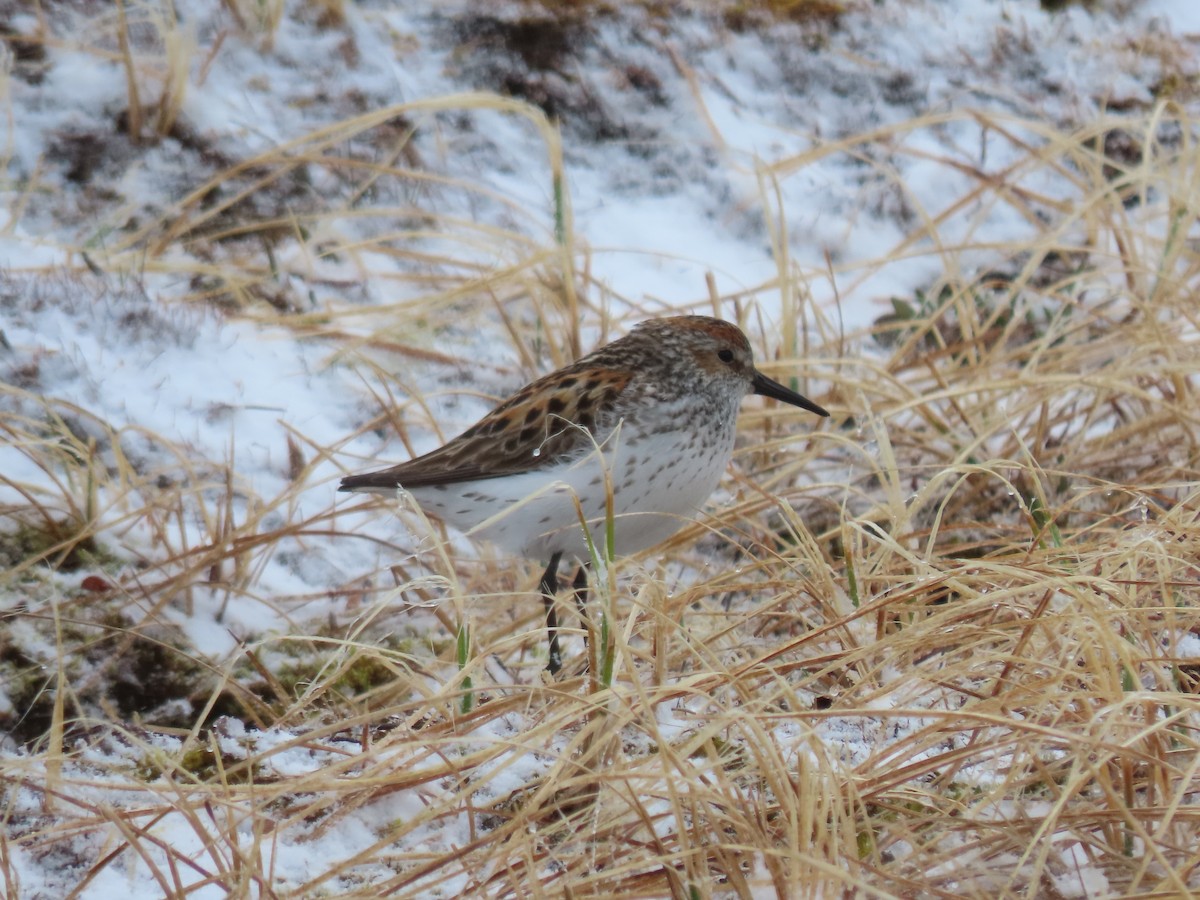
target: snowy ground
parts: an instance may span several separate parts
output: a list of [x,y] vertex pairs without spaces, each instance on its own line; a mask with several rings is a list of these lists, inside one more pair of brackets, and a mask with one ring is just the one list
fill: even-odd
[[[1103,116],[1143,110],[1173,88],[1200,79],[1200,6],[1188,0],[1102,3],[1046,13],[1034,2],[850,2],[837,21],[718,27],[711,13],[626,11],[576,24],[557,50],[549,26],[518,42],[509,29],[519,5],[361,1],[331,23],[316,4],[289,4],[277,29],[249,35],[217,0],[181,4],[178,23],[154,22],[153,5],[131,9],[145,136],[169,97],[182,96],[176,121],[160,138],[130,139],[128,78],[111,35],[113,13],[83,0],[33,8],[0,0],[0,22],[10,37],[0,87],[4,206],[0,240],[0,374],[11,387],[0,399],[5,417],[63,415],[115,472],[129,459],[141,477],[206,482],[216,496],[226,463],[238,473],[233,517],[286,505],[297,519],[330,508],[338,475],[435,446],[528,377],[487,298],[466,300],[474,320],[452,321],[443,311],[475,280],[555,250],[556,204],[545,135],[526,114],[479,108],[463,93],[503,88],[560,112],[576,271],[586,273],[580,336],[586,350],[601,337],[603,310],[620,324],[669,310],[711,311],[706,275],[722,294],[740,292],[757,347],[771,354],[806,338],[774,327],[797,308],[813,333],[854,335],[937,280],[949,262],[966,268],[996,263],[993,247],[1034,233],[1058,200],[1074,200],[1079,186],[1062,170],[1031,164],[1028,146],[1044,140],[1024,120],[1070,127]],[[339,528],[380,537],[381,544],[297,536],[253,557],[244,596],[199,583],[189,600],[156,611],[219,667],[245,642],[346,614],[340,590],[383,565],[389,544],[407,538],[394,522],[345,514]],[[264,842],[278,884],[293,890],[313,874],[372,845],[412,798],[366,807],[328,834]],[[16,846],[10,859],[25,898],[64,896],[106,848],[100,835],[80,835],[69,858]],[[153,543],[145,522],[125,522],[114,481],[98,490],[108,551],[134,572]],[[16,507],[27,492],[52,498],[59,489],[25,446],[0,445],[0,505]],[[81,897],[158,897],[162,888],[143,861],[128,858],[93,877]],[[283,223],[270,241],[200,240],[206,229],[225,227],[223,203],[243,202]],[[291,142],[310,158],[263,182],[254,164],[209,197],[189,196],[217,173]],[[433,398],[433,410],[411,409],[407,449],[387,424],[356,434],[387,396],[403,396],[408,384]],[[357,753],[354,741],[331,740],[320,752],[303,747],[271,756],[273,775],[300,775]],[[380,163],[391,150],[413,177],[363,186],[317,156]],[[470,841],[468,819],[409,832],[411,847],[450,849]],[[172,813],[154,826],[164,845],[205,859],[195,826]],[[312,338],[274,315],[339,314],[344,341]],[[234,757],[290,738],[286,732],[244,733],[236,722],[223,739]],[[870,756],[877,734],[836,735],[836,720],[825,731],[834,755]],[[397,381],[344,354],[364,336],[385,333],[396,351],[362,350]],[[213,539],[215,525],[198,514],[179,529],[180,552]],[[1002,174],[1027,192],[1022,200],[977,191],[985,173]],[[128,805],[131,798],[96,775],[85,803]],[[16,791],[8,818],[46,815],[35,791]],[[126,751],[110,742],[76,763],[81,773]],[[0,613],[27,603],[33,587],[5,584]],[[549,762],[532,753],[505,777],[516,785]],[[73,597],[90,571],[56,577],[51,589]],[[360,133],[339,123],[405,104]],[[12,771],[37,782],[18,748],[7,747]],[[229,273],[262,275],[244,298]],[[167,240],[174,222],[186,222],[196,239]],[[430,896],[454,896],[463,883],[429,886]],[[164,60],[186,61],[186,90]],[[299,492],[290,441],[304,460]],[[14,705],[0,682],[0,716]],[[820,359],[809,392],[820,395]],[[847,354],[870,351],[851,337]],[[157,736],[167,753],[180,739]],[[323,885],[337,895],[352,882]],[[554,347],[535,366],[553,365]]]

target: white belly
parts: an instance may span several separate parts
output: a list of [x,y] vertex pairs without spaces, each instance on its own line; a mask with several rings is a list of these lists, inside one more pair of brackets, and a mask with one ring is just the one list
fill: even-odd
[[604,546],[608,503],[605,474],[611,483],[614,524],[614,552],[622,556],[658,544],[696,516],[718,483],[732,451],[733,434],[708,434],[709,446],[700,445],[692,432],[669,431],[643,435],[628,429],[611,436],[600,449],[571,464],[517,475],[451,485],[415,488],[411,493],[423,509],[472,536],[486,539],[515,554],[543,560],[558,552],[586,560],[587,549],[579,510],[599,551]]

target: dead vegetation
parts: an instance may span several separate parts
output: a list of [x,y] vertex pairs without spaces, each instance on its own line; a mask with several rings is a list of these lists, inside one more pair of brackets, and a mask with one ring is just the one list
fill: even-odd
[[[997,116],[985,124],[1029,149],[1004,180],[981,173],[965,203],[1012,208],[1043,227],[1036,240],[987,249],[1002,262],[977,270],[972,240],[940,241],[949,213],[913,208],[909,240],[869,266],[807,274],[849,288],[908,253],[936,253],[946,274],[919,296],[898,298],[870,334],[844,334],[788,263],[784,216],[767,214],[779,265],[784,327],[767,339],[752,295],[716,293],[696,307],[743,319],[773,376],[798,378],[835,419],[819,433],[774,409],[748,409],[728,494],[713,520],[688,526],[662,552],[620,562],[600,583],[589,671],[545,683],[534,570],[507,560],[385,545],[380,569],[308,595],[262,597],[257,581],[269,558],[311,559],[317,546],[383,542],[358,515],[298,502],[330,487],[313,473],[342,450],[287,433],[283,487],[262,496],[238,478],[238,459],[199,460],[166,435],[132,433],[41,392],[50,358],[4,359],[0,435],[32,475],[1,472],[3,584],[0,680],[7,698],[0,866],[7,896],[20,896],[19,855],[56,859],[79,873],[72,897],[134,859],[173,897],[213,884],[230,896],[623,896],[1080,896],[1183,896],[1198,890],[1200,471],[1195,374],[1199,367],[1196,122],[1167,104],[1140,117],[1098,122],[1074,131]],[[5,314],[23,315],[45,290],[60,304],[82,283],[123,311],[113,327],[132,333],[162,315],[128,272],[180,274],[187,296],[304,334],[378,390],[378,415],[361,427],[405,434],[429,412],[412,382],[395,387],[388,362],[398,356],[436,368],[456,360],[429,347],[427,334],[484,326],[510,344],[513,381],[580,352],[580,322],[613,334],[648,312],[634,302],[613,313],[573,241],[556,134],[542,113],[516,100],[472,94],[363,113],[251,158],[218,160],[176,204],[120,232],[93,258],[101,274],[4,284]],[[448,186],[413,150],[412,132],[435,117],[474,110],[520,118],[542,134],[557,207],[543,238],[474,225],[422,202],[424,185]],[[297,286],[323,283],[319,259],[351,260],[357,279],[372,279],[375,253],[403,263],[404,301],[310,309]],[[288,633],[238,634],[238,648],[218,662],[191,643],[185,624],[194,613],[220,624],[231,604],[270,603]],[[951,115],[831,143],[762,172],[765,186],[829,155],[896,143],[901,134],[944,125]],[[336,206],[271,207],[316,168],[340,186]],[[369,206],[370,236],[337,230],[368,192],[399,186],[409,202]],[[308,880],[279,882],[275,865],[311,855]],[[1075,186],[1069,200],[1030,187],[1047,172]],[[313,850],[341,828],[359,839],[340,855]],[[270,26],[232,2],[246,29]],[[447,241],[436,254],[421,240],[432,230]],[[456,196],[486,191],[457,181]]]

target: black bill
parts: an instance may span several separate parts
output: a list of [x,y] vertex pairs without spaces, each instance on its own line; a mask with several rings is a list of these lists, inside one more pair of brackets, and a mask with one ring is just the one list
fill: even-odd
[[755,371],[752,381],[753,393],[769,397],[800,408],[805,409],[818,415],[826,417],[830,415],[825,409],[797,393],[757,371]]

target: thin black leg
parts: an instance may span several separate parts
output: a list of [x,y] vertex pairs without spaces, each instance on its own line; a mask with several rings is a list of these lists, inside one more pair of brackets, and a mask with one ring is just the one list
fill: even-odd
[[585,566],[581,564],[574,577],[572,584],[572,589],[579,615],[582,624],[590,620],[587,612],[588,592],[587,571]]
[[539,587],[545,602],[549,649],[548,670],[554,676],[561,670],[562,664],[555,601],[558,585],[557,571],[562,555],[560,551],[552,555],[539,583]]
[[[585,645],[595,637],[587,607],[588,601],[588,591],[587,570],[585,565],[581,564],[577,570],[571,585],[582,629],[584,633]],[[590,651],[584,659],[584,670],[587,670],[592,654]]]

